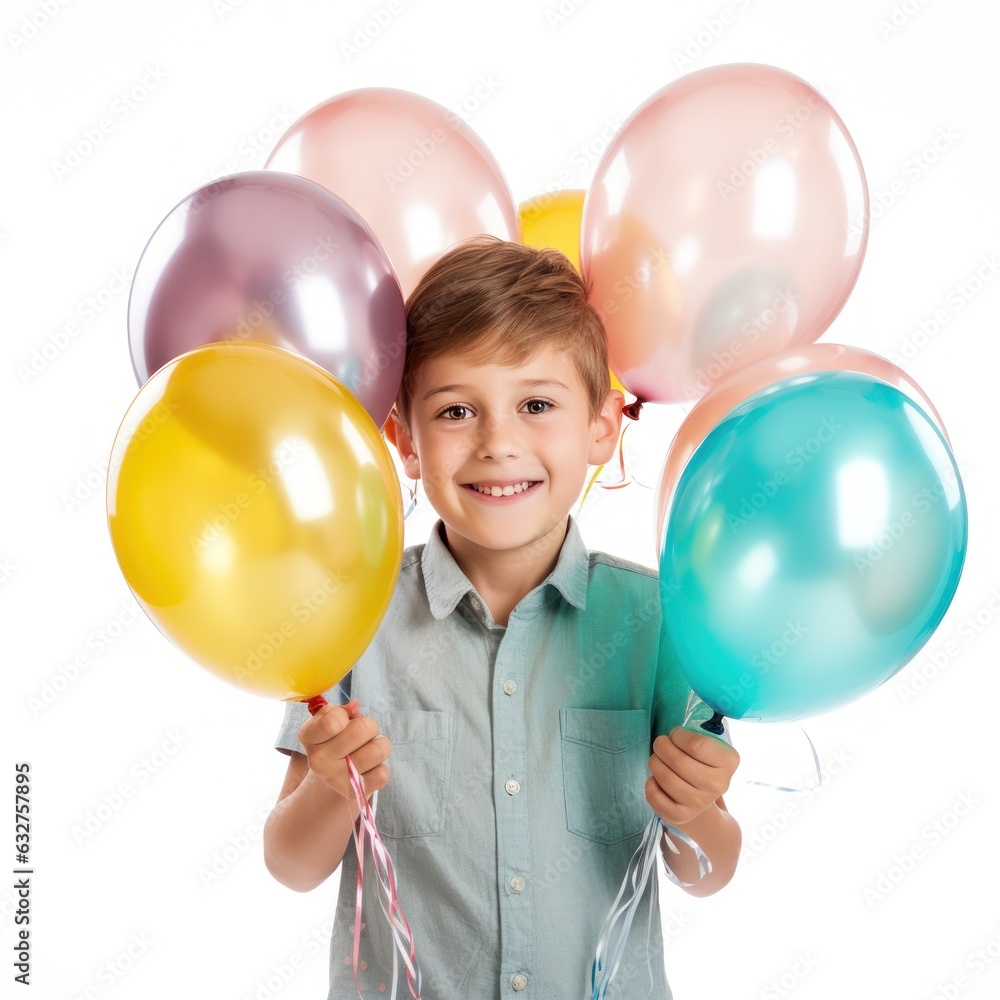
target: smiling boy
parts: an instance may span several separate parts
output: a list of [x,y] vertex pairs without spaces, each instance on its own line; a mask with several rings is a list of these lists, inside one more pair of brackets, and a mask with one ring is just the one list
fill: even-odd
[[[395,860],[401,905],[412,928],[427,1000],[587,997],[599,932],[652,810],[702,846],[714,869],[700,881],[690,847],[664,856],[691,895],[714,894],[734,875],[741,834],[722,799],[740,758],[728,742],[680,727],[689,691],[663,635],[656,572],[585,546],[570,509],[580,496],[589,466],[607,462],[615,452],[625,397],[608,386],[606,334],[582,281],[562,254],[480,236],[455,247],[428,271],[407,302],[407,353],[401,390],[385,430],[438,516],[427,542],[406,549],[390,607],[374,639],[349,676],[359,717],[332,703],[310,718],[303,703],[288,703],[276,747],[290,755],[287,777],[265,828],[265,862],[277,880],[308,892],[341,867],[341,883],[331,948],[329,1000],[357,996],[350,964],[357,869],[350,833],[357,813],[346,779],[345,755],[350,754],[370,793],[379,790],[376,822]],[[636,995],[668,997],[658,910],[640,906],[609,999]],[[366,893],[361,980],[367,991],[384,994],[391,979],[391,943],[374,892]]]

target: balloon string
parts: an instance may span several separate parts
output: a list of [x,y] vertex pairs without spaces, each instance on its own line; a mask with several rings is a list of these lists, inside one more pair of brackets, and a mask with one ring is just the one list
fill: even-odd
[[409,505],[403,516],[405,522],[417,505],[417,493],[416,486],[418,481],[414,480],[413,487],[403,485],[409,494],[410,500]]
[[[676,854],[680,853],[667,831],[689,845],[695,853],[699,869],[699,879],[694,882],[686,883],[679,880],[664,859],[664,866],[667,877],[680,887],[689,887],[711,872],[712,868],[710,860],[694,840],[670,824],[660,822],[664,828],[663,835],[664,841],[672,852]],[[699,704],[703,704],[702,700],[692,691],[688,698],[684,719],[681,723],[682,727],[687,727],[693,716]]]
[[[618,971],[623,956],[628,935],[647,884],[650,883],[650,914],[647,929],[647,966],[652,990],[654,983],[649,954],[648,939],[651,925],[658,908],[655,869],[657,855],[663,859],[664,869],[668,878],[680,887],[689,887],[712,872],[711,861],[694,839],[654,815],[646,826],[641,843],[631,859],[621,886],[602,927],[593,961],[591,978],[592,1000],[604,1000],[608,989]],[[681,881],[668,866],[660,848],[661,838],[673,853],[680,854],[669,833],[689,845],[695,854],[698,863],[699,879],[690,883]],[[700,699],[689,697],[683,725],[687,725]],[[631,886],[631,893],[622,901]]]
[[[364,790],[352,761],[347,757],[352,786],[359,801],[365,803],[365,810],[357,829],[364,828],[370,846],[380,893],[380,905],[389,924],[394,941],[392,995],[395,995],[398,975],[397,950],[402,956],[407,975],[407,983],[413,997],[420,1000],[421,977],[415,953],[412,931],[399,905],[394,866],[391,857],[375,827],[374,816],[374,801],[370,807],[364,797]],[[356,914],[356,930],[359,934],[361,888],[360,884]],[[364,840],[362,835],[359,849],[363,848]],[[373,796],[373,800],[377,799],[377,791]]]
[[[762,781],[747,779],[746,784],[769,788],[785,792],[799,793],[813,790],[817,787],[821,787],[823,783],[821,766],[816,748],[808,733],[804,727],[800,726],[798,728],[808,743],[815,772],[816,780],[815,784],[796,787],[790,787]],[[699,705],[705,704],[693,690],[689,695],[684,723],[686,725]]]
[[[398,979],[397,952],[401,955],[406,972],[407,984],[414,1000],[421,1000],[421,976],[416,956],[412,931],[399,905],[394,864],[375,826],[375,814],[378,792],[373,792],[371,804],[367,800],[361,778],[348,754],[345,758],[350,783],[359,808],[359,813],[353,832],[358,862],[354,936],[352,960],[355,983],[360,997],[362,992],[358,978],[366,841],[369,846],[379,892],[379,902],[388,923],[394,944],[392,989],[391,996],[395,998]],[[321,694],[308,700],[308,709],[313,716],[328,702]],[[357,717],[358,703],[353,699],[346,707],[351,718]]]
[[[591,978],[592,1000],[603,1000],[617,972],[624,953],[626,941],[647,883],[650,883],[650,919],[647,928],[647,940],[654,914],[657,910],[657,879],[651,877],[657,855],[662,858],[665,874],[673,883],[683,888],[693,886],[712,871],[711,861],[693,838],[654,815],[647,825],[641,843],[631,859],[621,886],[602,927],[593,961]],[[681,854],[673,839],[679,839],[693,850],[698,864],[699,879],[694,882],[682,882],[672,870],[660,848],[661,834],[663,843],[675,854]],[[687,727],[699,705],[705,704],[693,690],[689,695],[682,726]],[[799,726],[809,744],[817,776],[817,784],[822,784],[821,768],[814,744],[805,729]],[[806,787],[791,788],[758,781],[748,783],[790,792],[810,790]],[[647,941],[647,965],[652,989],[652,970],[649,964],[649,950]],[[631,894],[622,901],[631,886]]]
[[[598,942],[591,977],[592,1000],[603,1000],[610,984],[617,973],[624,951],[625,943],[638,906],[647,884],[657,848],[657,829],[658,817],[654,816],[645,829],[642,840],[629,863],[623,882],[604,922]],[[630,886],[632,891],[628,899],[621,902]],[[620,919],[622,923],[620,928],[615,926]]]
[[[357,991],[361,997],[361,988],[358,977],[360,942],[363,906],[364,862],[365,827],[361,821],[359,813],[359,820],[352,829],[356,848],[357,866],[356,901],[352,957],[352,969]],[[348,754],[344,759],[347,761],[350,780],[357,800],[357,791],[354,787],[354,767]]]
[[[625,472],[624,445],[625,436],[633,424],[628,422],[623,428],[619,438],[617,452],[620,478],[616,482],[606,483],[602,482],[597,484],[601,489],[608,490],[620,489],[634,483],[645,488],[649,488],[637,480],[630,472]],[[598,477],[605,467],[606,463],[597,467],[591,476],[586,488],[578,504],[575,516],[578,517],[588,496]],[[627,412],[625,407],[622,412]]]
[[[666,834],[667,829],[694,849],[698,861],[699,879],[712,872],[711,862],[694,840],[654,815],[646,826],[641,843],[632,857],[621,886],[602,927],[593,961],[591,978],[592,1000],[603,1000],[619,969],[628,936],[647,885],[650,884],[650,915],[647,930],[647,944],[651,924],[658,907],[655,871],[656,858],[662,855],[660,844],[661,834],[672,851],[680,853]],[[679,881],[664,860],[665,873],[676,884],[685,888],[697,883]],[[647,946],[647,965],[652,990],[654,983]]]
[[748,779],[746,784],[765,787],[780,791],[798,793],[810,791],[823,785],[822,771],[817,752],[814,744],[804,727],[798,726],[809,745],[816,776],[816,783],[812,785],[805,785],[797,787],[789,787],[766,782]]

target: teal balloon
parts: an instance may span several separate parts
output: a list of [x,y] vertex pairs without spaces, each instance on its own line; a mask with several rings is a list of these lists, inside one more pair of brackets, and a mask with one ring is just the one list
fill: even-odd
[[916,654],[936,628],[952,601],[964,563],[967,540],[967,513],[963,484],[948,444],[929,415],[897,388],[860,373],[823,371],[782,380],[758,392],[728,413],[706,437],[685,467],[668,510],[659,566],[663,627],[690,687],[716,712],[730,717],[780,722],[813,715],[848,702],[885,682]]

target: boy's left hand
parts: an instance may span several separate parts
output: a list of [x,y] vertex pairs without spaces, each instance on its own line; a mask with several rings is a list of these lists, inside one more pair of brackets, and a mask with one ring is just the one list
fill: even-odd
[[740,761],[739,753],[723,740],[677,726],[669,734],[657,737],[653,744],[653,753],[648,763],[651,774],[645,785],[646,799],[655,812],[667,823],[679,827],[694,820],[726,792]]

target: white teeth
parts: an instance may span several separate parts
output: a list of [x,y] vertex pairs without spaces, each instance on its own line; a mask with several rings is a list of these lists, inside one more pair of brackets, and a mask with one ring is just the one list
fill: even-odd
[[495,496],[508,496],[527,490],[531,484],[531,481],[524,481],[518,484],[509,485],[502,488],[498,486],[488,487],[483,487],[472,484],[472,488],[484,494]]

